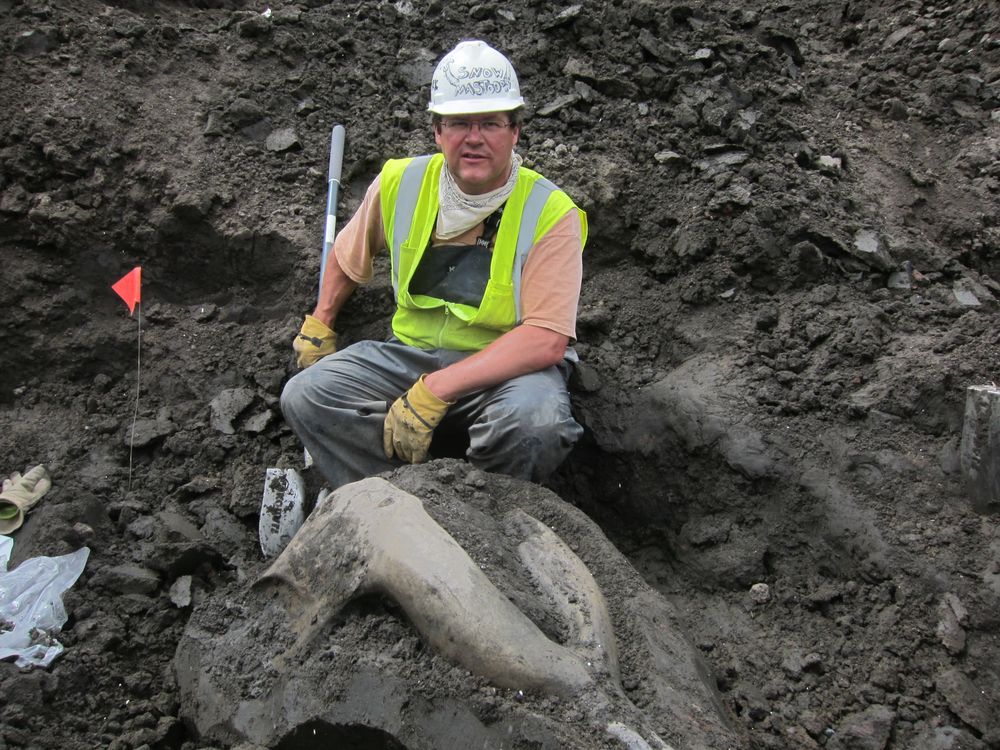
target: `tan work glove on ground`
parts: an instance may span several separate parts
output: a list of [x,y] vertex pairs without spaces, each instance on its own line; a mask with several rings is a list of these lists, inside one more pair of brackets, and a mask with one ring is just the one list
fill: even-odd
[[443,401],[433,394],[424,383],[426,375],[422,375],[409,391],[394,402],[387,415],[384,423],[383,446],[386,457],[390,460],[394,454],[400,459],[413,464],[420,463],[426,460],[434,430],[442,420],[452,402]]
[[293,341],[293,348],[296,353],[296,363],[300,369],[305,369],[326,356],[336,351],[336,333],[316,318],[307,314],[300,330]]
[[44,465],[38,465],[29,470],[23,475],[16,471],[3,481],[0,493],[0,534],[7,535],[18,529],[23,523],[25,515],[51,487],[51,481]]

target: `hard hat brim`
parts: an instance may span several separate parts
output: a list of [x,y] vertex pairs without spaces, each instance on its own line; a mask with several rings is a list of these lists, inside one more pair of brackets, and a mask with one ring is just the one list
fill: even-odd
[[478,114],[490,112],[500,112],[513,110],[525,105],[523,98],[518,97],[505,100],[493,99],[471,99],[453,100],[436,105],[432,103],[427,107],[430,112],[441,115]]

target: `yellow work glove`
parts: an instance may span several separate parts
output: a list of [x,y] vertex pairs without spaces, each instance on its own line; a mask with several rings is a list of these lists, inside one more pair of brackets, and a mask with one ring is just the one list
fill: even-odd
[[0,534],[9,534],[18,529],[23,523],[25,515],[51,487],[51,481],[44,465],[38,465],[28,471],[23,475],[16,471],[3,481],[0,493]]
[[425,384],[425,374],[421,376],[408,392],[396,400],[388,412],[384,423],[383,446],[386,457],[390,460],[394,454],[400,459],[413,464],[420,463],[426,460],[432,437],[433,431],[438,425],[453,402],[442,401],[429,390]]
[[296,353],[296,363],[300,369],[305,369],[326,356],[336,351],[336,333],[316,318],[307,314],[300,330],[293,341],[293,348]]

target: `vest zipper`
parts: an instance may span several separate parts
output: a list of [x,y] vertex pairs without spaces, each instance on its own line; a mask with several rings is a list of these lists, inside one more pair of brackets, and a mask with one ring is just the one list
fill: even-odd
[[446,305],[443,309],[444,311],[444,317],[443,322],[439,330],[437,348],[444,348],[443,345],[444,334],[449,322],[451,314],[449,309]]

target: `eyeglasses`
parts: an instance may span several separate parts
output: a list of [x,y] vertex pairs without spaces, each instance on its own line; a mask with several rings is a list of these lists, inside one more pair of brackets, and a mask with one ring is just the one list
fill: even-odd
[[496,135],[508,128],[513,126],[512,122],[491,119],[479,121],[474,121],[458,119],[451,119],[449,120],[442,120],[441,125],[449,134],[456,135],[468,135],[474,126],[478,126],[479,130],[483,135],[488,136]]

